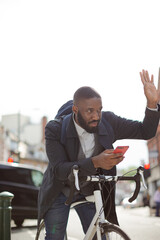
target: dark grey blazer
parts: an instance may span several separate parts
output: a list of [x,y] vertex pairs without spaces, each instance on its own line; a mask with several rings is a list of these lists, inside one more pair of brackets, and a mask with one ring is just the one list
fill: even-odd
[[[63,118],[62,118],[57,121],[53,120],[49,122],[46,126],[45,132],[46,140],[46,150],[49,162],[46,172],[44,174],[43,182],[39,192],[38,205],[38,217],[40,222],[44,215],[63,188],[71,169],[74,164],[79,164],[81,176],[82,175],[96,174],[96,170],[93,165],[91,158],[86,158],[80,161],[77,160],[78,151],[80,142],[73,122],[72,115],[67,124],[66,129],[65,144],[61,144],[61,130]],[[98,128],[98,140],[100,145],[105,149],[109,149],[113,148],[112,144],[117,140],[124,139],[142,139],[146,140],[152,138],[156,133],[157,127],[159,122],[160,112],[157,112],[146,109],[144,118],[143,122],[129,120],[120,117],[111,112],[103,112],[101,121]],[[112,202],[113,202],[110,214],[107,219],[114,223],[117,223],[117,219],[115,211],[114,196],[114,191],[112,197]],[[106,174],[113,175],[117,172],[115,167],[109,171],[101,170]],[[108,208],[110,205],[108,202]],[[107,212],[107,205],[106,210]]]

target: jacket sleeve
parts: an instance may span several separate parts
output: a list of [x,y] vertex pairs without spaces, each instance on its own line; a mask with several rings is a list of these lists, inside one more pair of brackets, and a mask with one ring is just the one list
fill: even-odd
[[129,120],[118,116],[113,113],[104,113],[104,117],[105,117],[112,127],[114,132],[114,141],[122,139],[140,139],[147,140],[155,136],[159,122],[160,114],[159,110],[158,112],[147,109],[146,107],[145,116],[142,122],[138,121]]

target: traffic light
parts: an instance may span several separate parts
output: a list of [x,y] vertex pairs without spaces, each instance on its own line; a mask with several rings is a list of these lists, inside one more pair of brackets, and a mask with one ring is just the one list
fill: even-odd
[[151,173],[150,170],[150,164],[148,163],[149,164],[145,164],[144,167],[144,177],[146,180],[149,176],[150,178]]
[[12,157],[9,157],[7,161],[10,163],[13,163],[14,161]]

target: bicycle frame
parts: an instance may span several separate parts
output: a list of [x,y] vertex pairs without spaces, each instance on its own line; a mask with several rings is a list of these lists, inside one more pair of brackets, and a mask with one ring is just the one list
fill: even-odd
[[[95,190],[94,193],[95,204],[96,210],[95,216],[94,216],[92,221],[83,240],[89,240],[93,239],[93,238],[95,234],[96,232],[97,234],[97,239],[99,240],[103,239],[101,237],[101,231],[100,224],[106,222],[105,215],[104,217],[103,204],[102,200],[101,191],[99,190]],[[87,196],[86,199],[88,199]]]
[[[106,240],[116,239],[120,237],[124,240],[131,240],[125,232],[118,226],[109,222],[109,221],[105,219],[104,210],[104,204],[102,200],[101,189],[101,183],[112,181],[116,183],[117,181],[122,180],[126,181],[130,180],[135,181],[136,185],[135,190],[132,196],[130,197],[129,202],[131,202],[135,200],[136,199],[140,189],[140,180],[142,180],[143,186],[146,188],[145,182],[143,174],[144,168],[140,166],[136,170],[136,174],[132,176],[115,176],[95,175],[87,176],[84,178],[80,180],[82,181],[93,182],[97,182],[99,186],[98,190],[96,190],[92,193],[95,194],[90,196],[85,197],[88,202],[94,202],[95,204],[96,213],[95,214],[83,240],[92,240],[95,235],[97,235],[97,240],[102,240],[102,235],[105,236]],[[80,190],[79,184],[78,171],[79,170],[77,165],[73,166],[70,174],[68,178],[70,182],[70,193],[68,198],[65,203],[66,205],[70,205],[72,207],[71,208],[78,204],[80,204],[86,202],[85,200],[80,201],[72,203],[73,198],[75,191],[76,190]],[[36,236],[36,240],[38,240],[40,236],[40,234],[44,228],[44,221],[42,221],[37,232]],[[93,195],[94,197],[94,201],[93,200]]]

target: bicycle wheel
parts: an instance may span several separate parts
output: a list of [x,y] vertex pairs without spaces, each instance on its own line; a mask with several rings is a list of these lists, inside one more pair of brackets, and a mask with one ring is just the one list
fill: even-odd
[[40,225],[38,230],[37,231],[36,235],[35,240],[44,240],[45,238],[45,225],[43,220]]
[[[45,226],[44,221],[42,221],[36,234],[35,240],[44,240],[45,238]],[[64,240],[67,240],[67,232],[64,237]]]
[[107,240],[131,240],[127,235],[119,226],[112,224],[104,223],[102,227],[103,231],[102,236],[103,238],[105,235],[106,239]]

